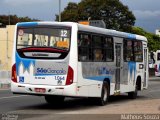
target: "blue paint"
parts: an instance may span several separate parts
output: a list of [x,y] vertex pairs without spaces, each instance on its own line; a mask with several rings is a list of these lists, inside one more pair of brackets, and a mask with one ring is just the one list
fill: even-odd
[[62,74],[35,74],[35,76],[62,76]]
[[132,34],[128,33],[127,38],[132,39],[136,39],[136,35],[134,34]]
[[67,72],[65,70],[61,69],[57,70],[59,69],[46,68],[37,68],[36,70],[36,74],[58,74],[65,75]]
[[19,83],[24,83],[24,77],[19,77]]
[[99,72],[98,70],[99,75],[105,75],[108,74],[106,75],[110,74],[113,75],[114,73],[115,72],[111,69],[109,69],[105,67],[103,67],[99,68]]
[[112,77],[110,76],[94,76],[90,77],[86,77],[85,79],[93,80],[102,81],[107,78],[108,78],[110,81]]
[[130,75],[130,80],[132,80],[132,74],[134,74],[134,80],[135,78],[136,73],[135,75],[136,69],[136,62],[128,62],[128,67]]
[[16,51],[16,67],[17,69],[16,70],[18,76],[19,72],[19,67],[21,63],[24,67],[24,71],[27,70],[29,71],[29,68],[31,64],[34,66],[35,66],[35,60],[33,59],[25,59],[20,57]]
[[31,27],[39,25],[38,24],[38,22],[26,22],[22,23],[18,23],[17,26],[20,27]]

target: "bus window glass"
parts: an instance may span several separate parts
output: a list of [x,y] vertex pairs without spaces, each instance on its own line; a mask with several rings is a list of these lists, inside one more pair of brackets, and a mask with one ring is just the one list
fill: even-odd
[[157,53],[157,60],[160,60],[160,53]]
[[133,50],[133,42],[130,40],[125,40],[124,43],[124,61],[134,61]]
[[95,47],[102,48],[103,42],[102,44],[102,40],[103,40],[101,36],[94,36],[92,37],[93,43],[93,47],[97,48]]
[[90,53],[89,55],[91,48],[90,49],[91,44],[91,39],[89,38],[91,38],[89,34],[87,34],[79,33],[78,38],[78,60],[81,61],[90,61],[91,60]]
[[104,43],[104,49],[105,59],[104,57],[105,61],[113,61],[114,56],[113,58],[114,54],[113,56],[113,39],[109,37],[106,37]]
[[51,36],[50,41],[50,46],[55,47],[56,47],[56,42],[60,39],[57,37]]
[[85,34],[80,34],[78,40],[78,46],[82,47],[86,47],[90,46],[91,43],[89,42],[91,42],[90,37],[89,35]]
[[70,30],[63,29],[57,28],[47,28],[43,27],[45,28],[20,28],[18,29],[17,44],[17,49],[32,47],[47,47],[60,49],[69,50],[70,40]]
[[95,61],[100,61],[98,62],[103,61],[103,55],[104,57],[103,52],[103,38],[104,37],[100,36],[93,35],[92,38],[93,43],[92,48],[93,54],[92,52],[94,62]]
[[138,41],[135,41],[134,44],[134,53],[135,61],[138,62],[142,62],[143,60],[143,53],[142,42]]
[[40,35],[36,34],[35,37],[34,42],[34,46],[40,46],[44,47],[48,45],[48,36],[42,35]]
[[18,39],[17,37],[18,41],[17,43],[19,46],[17,47],[22,48],[23,48],[27,47],[32,46],[32,39],[33,37],[32,30],[28,29],[19,29],[18,32]]

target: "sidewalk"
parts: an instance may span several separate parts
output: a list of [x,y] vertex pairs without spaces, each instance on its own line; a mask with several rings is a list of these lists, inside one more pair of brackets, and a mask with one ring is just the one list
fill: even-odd
[[8,78],[9,79],[0,79],[0,90],[7,89],[11,88],[10,87],[10,81],[12,81]]
[[150,78],[149,76],[149,80],[159,80],[160,82],[160,77],[151,76]]

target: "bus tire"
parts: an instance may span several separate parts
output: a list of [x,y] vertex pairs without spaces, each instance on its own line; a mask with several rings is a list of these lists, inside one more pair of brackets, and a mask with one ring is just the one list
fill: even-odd
[[105,81],[104,80],[102,87],[101,93],[101,97],[99,98],[98,99],[98,104],[101,106],[103,106],[107,104],[108,103],[110,91],[109,92],[110,88],[109,90],[109,84]]
[[63,96],[58,96],[52,95],[49,95],[45,96],[45,99],[47,103],[56,105],[64,102],[65,97]]
[[138,85],[136,83],[135,90],[136,91],[128,92],[128,97],[131,99],[136,99],[138,95]]

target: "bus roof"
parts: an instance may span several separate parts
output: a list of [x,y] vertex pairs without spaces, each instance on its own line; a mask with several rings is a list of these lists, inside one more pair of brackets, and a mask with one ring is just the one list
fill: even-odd
[[39,25],[55,25],[72,27],[73,25],[77,25],[79,30],[85,31],[88,32],[95,32],[101,34],[110,35],[112,36],[125,38],[129,39],[133,39],[133,40],[135,39],[144,41],[148,42],[147,41],[146,37],[139,35],[129,33],[117,31],[116,30],[101,28],[92,26],[84,25],[73,22],[58,22],[45,21],[41,22],[27,22],[17,23],[17,26],[22,27],[36,26]]
[[81,30],[91,32],[96,32],[96,33],[109,35],[117,37],[121,37],[129,39],[135,39],[145,41],[147,42],[147,38],[143,36],[130,33],[117,31],[116,30],[108,29],[100,28],[92,26],[89,26],[78,24],[79,30]]
[[160,53],[160,50],[157,50],[156,53]]

